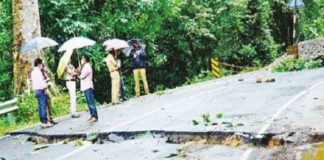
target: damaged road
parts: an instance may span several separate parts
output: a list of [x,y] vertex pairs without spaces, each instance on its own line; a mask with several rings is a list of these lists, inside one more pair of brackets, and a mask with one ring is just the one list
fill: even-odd
[[[162,94],[145,96],[137,99],[133,99],[116,107],[104,107],[99,110],[99,122],[93,125],[86,123],[87,113],[83,113],[79,119],[66,118],[61,120],[59,124],[50,129],[42,129],[38,126],[14,132],[0,140],[0,159],[51,159],[55,160],[70,159],[185,159],[222,159],[226,160],[239,159],[301,159],[315,155],[314,144],[324,142],[324,127],[322,123],[324,119],[324,68],[306,71],[275,74],[267,72],[257,72],[233,76],[166,91]],[[269,83],[256,83],[256,79],[261,77],[263,79],[274,79]],[[198,119],[203,115],[210,115],[210,118]],[[193,124],[193,120],[197,120],[198,124]]]

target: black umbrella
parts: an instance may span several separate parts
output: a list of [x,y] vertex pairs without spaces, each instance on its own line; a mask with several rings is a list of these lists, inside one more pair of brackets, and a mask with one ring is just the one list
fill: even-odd
[[130,47],[123,49],[122,52],[127,56],[125,57],[129,57],[129,56],[131,52],[133,48],[134,50],[134,45],[137,44],[141,47],[141,49],[145,50],[146,46],[143,40],[139,39],[132,39],[127,42]]

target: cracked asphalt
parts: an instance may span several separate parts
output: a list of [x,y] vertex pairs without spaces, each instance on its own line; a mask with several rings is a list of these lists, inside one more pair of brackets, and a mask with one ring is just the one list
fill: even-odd
[[[209,81],[165,91],[161,95],[153,94],[130,100],[118,106],[102,106],[99,110],[99,121],[94,124],[86,123],[88,113],[82,113],[80,118],[76,119],[66,118],[59,120],[59,124],[49,129],[41,129],[37,126],[15,132],[10,136],[0,139],[0,159],[10,160],[35,159],[65,160],[110,159],[204,159],[230,160],[263,159],[299,159],[302,152],[311,143],[316,143],[324,140],[320,138],[316,141],[310,137],[314,135],[324,135],[324,127],[323,123],[324,117],[324,68],[297,72],[283,73],[272,73],[264,71],[242,74]],[[211,144],[200,139],[193,142],[173,143],[168,143],[165,137],[144,136],[115,143],[106,141],[102,143],[91,143],[83,140],[81,145],[77,145],[75,140],[63,143],[59,141],[54,143],[42,144],[47,147],[34,151],[39,145],[27,140],[31,134],[37,134],[41,136],[62,136],[85,135],[91,133],[106,133],[122,131],[134,132],[139,131],[158,131],[192,132],[205,132],[214,131],[218,133],[226,132],[241,133],[247,133],[261,136],[266,134],[285,135],[282,139],[284,143],[278,146],[261,145],[246,142],[235,145],[231,142],[227,143]],[[264,80],[275,78],[275,83],[256,83],[257,78]],[[207,124],[200,119],[205,114],[210,114],[211,123]],[[223,118],[216,118],[217,113],[222,113]],[[193,125],[192,120],[198,120],[199,125]]]

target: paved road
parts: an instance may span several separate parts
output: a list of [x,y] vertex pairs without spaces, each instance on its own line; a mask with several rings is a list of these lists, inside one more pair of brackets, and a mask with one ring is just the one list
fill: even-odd
[[[121,105],[104,107],[99,110],[99,122],[92,125],[86,122],[88,114],[84,112],[79,120],[67,118],[60,120],[59,124],[52,128],[46,129],[41,129],[37,126],[20,131],[26,133],[21,135],[5,137],[0,142],[0,158],[11,159],[52,159],[56,160],[69,159],[202,159],[264,159],[293,159],[300,154],[301,148],[312,141],[311,135],[322,135],[324,131],[323,121],[324,117],[324,68],[306,71],[274,74],[267,72],[256,72],[227,77],[222,79],[210,81],[166,91],[161,95],[151,95],[131,100]],[[86,141],[82,142],[82,145],[75,145],[78,141],[61,142],[45,144],[46,148],[35,151],[35,144],[27,140],[30,134],[38,134],[44,136],[64,136],[83,135],[94,133],[126,132],[131,133],[138,131],[155,131],[173,133],[184,133],[201,134],[215,132],[220,135],[224,133],[233,133],[233,135],[225,138],[217,143],[207,142],[200,138],[193,141],[185,141],[185,136],[179,135],[178,142],[170,143],[167,137],[158,137],[151,134],[147,134],[128,140],[122,140],[116,143],[106,141],[102,144],[92,144]],[[234,136],[242,133],[262,138],[267,135],[282,137],[285,145],[288,140],[293,144],[274,147],[267,147],[245,140],[237,145]],[[207,125],[201,120],[202,114],[210,114],[213,125]],[[258,84],[254,81],[259,77],[264,80],[274,78],[275,83],[262,83]],[[218,113],[222,113],[223,117],[219,119],[214,116]],[[192,119],[199,121],[199,125],[193,125]]]

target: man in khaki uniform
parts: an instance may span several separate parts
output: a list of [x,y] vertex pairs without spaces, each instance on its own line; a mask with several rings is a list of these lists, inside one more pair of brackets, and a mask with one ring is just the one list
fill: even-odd
[[71,63],[71,59],[67,67],[65,72],[65,76],[66,86],[69,92],[70,100],[70,107],[71,117],[73,118],[77,118],[81,116],[77,113],[77,105],[76,88],[76,82],[77,72],[75,68]]
[[108,51],[110,52],[109,53],[106,59],[106,63],[109,69],[110,74],[111,78],[111,100],[113,105],[119,103],[119,99],[120,83],[120,78],[118,65],[116,59],[117,54],[115,50],[113,49]]

